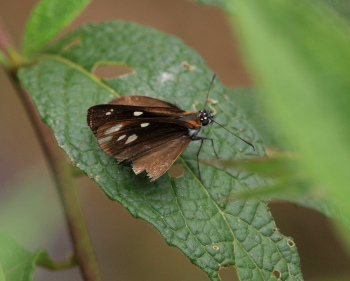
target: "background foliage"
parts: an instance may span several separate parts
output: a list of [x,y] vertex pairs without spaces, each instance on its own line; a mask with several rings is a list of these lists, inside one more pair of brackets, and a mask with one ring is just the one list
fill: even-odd
[[[230,137],[212,128],[206,133],[216,138],[220,151],[228,152],[223,166],[209,165],[204,168],[208,177],[202,186],[196,179],[195,163],[193,159],[194,149],[190,148],[181,162],[193,172],[178,180],[168,179],[145,191],[140,187],[146,182],[132,175],[129,168],[122,167],[123,174],[116,170],[110,159],[103,154],[95,153],[97,147],[83,122],[86,110],[91,104],[103,102],[120,93],[132,94],[135,89],[171,101],[175,93],[181,93],[180,107],[190,110],[194,99],[199,101],[206,89],[206,82],[211,72],[196,54],[177,40],[154,31],[133,25],[121,23],[112,24],[108,23],[96,26],[90,25],[73,33],[49,48],[32,66],[22,69],[21,78],[26,88],[30,90],[42,118],[54,131],[59,144],[86,174],[94,178],[110,198],[122,202],[134,216],[143,218],[156,226],[170,244],[178,246],[196,264],[206,270],[208,275],[215,279],[220,265],[236,264],[241,278],[272,279],[279,274],[258,260],[275,256],[270,245],[254,241],[256,232],[262,239],[270,219],[265,204],[254,200],[237,206],[237,202],[245,202],[249,192],[238,200],[229,194],[245,187],[255,189],[266,184],[260,177],[254,176],[250,166],[245,167],[250,173],[230,168],[232,156],[241,159],[234,146],[246,156],[254,155],[236,140],[226,144]],[[293,176],[277,186],[277,196],[318,210],[348,225],[349,213],[346,196],[348,158],[347,133],[348,83],[346,76],[348,65],[348,44],[345,23],[325,7],[316,6],[300,1],[300,6],[273,0],[269,5],[251,1],[238,2],[222,1],[215,4],[223,7],[233,21],[238,20],[243,47],[262,90],[260,99],[267,104],[270,120],[260,120],[258,127],[267,137],[267,143],[294,150],[301,157],[296,160],[287,158],[286,162],[294,162],[284,168],[283,173],[290,171]],[[242,259],[232,260],[229,248],[218,247],[229,257],[211,253],[207,248],[207,257],[192,255],[197,246],[180,231],[186,221],[186,230],[192,232],[201,245],[206,247],[209,240],[217,235],[209,235],[215,225],[232,213],[239,220],[228,223],[233,231],[229,236],[234,249],[238,247],[249,251],[260,244],[265,250],[243,255]],[[240,110],[234,107],[236,99],[244,109],[245,103],[237,92],[228,92],[217,82],[212,98],[218,101],[217,107],[223,114],[216,119],[238,131],[256,143],[260,143],[256,131],[249,126]],[[62,20],[56,22],[57,28],[41,33],[36,24],[45,21],[45,13],[34,13],[28,24],[26,35],[36,37],[40,43],[32,45],[29,39],[25,39],[24,48],[28,60],[62,29],[87,3],[78,1],[72,10],[57,10]],[[136,71],[137,75],[104,81],[93,75],[96,66],[107,63],[128,66]],[[282,272],[282,280],[295,276],[300,280],[298,269],[290,275],[282,263],[275,267]],[[241,219],[249,224],[247,230],[241,238],[235,228]],[[190,60],[197,70],[188,74],[183,67],[182,63]],[[282,253],[285,260],[297,266],[299,261],[292,249],[292,257]],[[275,191],[254,191],[253,195],[261,195],[265,198],[276,195]],[[270,135],[265,132],[270,123],[280,129]],[[208,226],[208,238],[198,236],[204,224]],[[284,241],[284,247],[289,242],[277,233],[276,247],[280,249],[279,241]],[[191,192],[184,192],[182,181],[191,182]],[[274,223],[267,228],[269,238],[274,237],[275,228]],[[211,205],[204,222],[197,216]],[[49,1],[43,1],[39,9],[53,9]],[[293,188],[305,187],[306,193],[302,191],[292,198]],[[214,174],[218,175],[218,182],[207,184]],[[164,201],[177,202],[175,206],[159,204]],[[317,196],[316,201],[304,200],[312,194]],[[207,148],[203,158],[213,157]],[[211,243],[225,241],[226,234]],[[253,261],[255,268],[247,266],[247,259]],[[142,53],[146,46],[155,52]],[[175,213],[186,211],[180,220]],[[325,135],[323,127],[317,126],[321,122],[328,129]],[[258,154],[263,155],[263,149],[258,146]],[[118,182],[118,187],[114,188],[111,182]],[[183,93],[195,93],[189,98]],[[222,186],[229,187],[223,194]],[[173,194],[166,192],[171,186]],[[191,198],[192,206],[188,201],[183,198]],[[164,51],[157,53],[159,46]],[[265,167],[273,164],[266,161]],[[258,168],[255,173],[266,168]],[[219,219],[215,217],[219,209]],[[179,236],[185,243],[179,242]],[[333,200],[328,200],[330,193]]]

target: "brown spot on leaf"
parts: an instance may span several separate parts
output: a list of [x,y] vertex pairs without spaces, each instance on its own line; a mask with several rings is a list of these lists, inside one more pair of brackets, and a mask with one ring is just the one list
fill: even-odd
[[275,277],[276,278],[279,280],[281,279],[282,275],[280,271],[279,270],[275,270],[274,269],[273,274]]

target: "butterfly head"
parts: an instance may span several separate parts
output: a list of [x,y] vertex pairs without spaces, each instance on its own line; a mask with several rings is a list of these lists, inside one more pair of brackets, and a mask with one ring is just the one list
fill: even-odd
[[201,124],[201,125],[205,126],[211,123],[214,119],[214,114],[213,116],[212,112],[209,112],[205,109],[198,112],[200,118]]

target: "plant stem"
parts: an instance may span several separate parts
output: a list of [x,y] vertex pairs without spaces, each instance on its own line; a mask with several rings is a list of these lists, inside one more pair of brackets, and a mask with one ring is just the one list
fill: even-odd
[[[66,219],[74,248],[75,256],[85,281],[101,281],[102,277],[91,241],[77,192],[76,187],[71,170],[71,166],[62,150],[58,148],[52,134],[42,121],[28,93],[21,87],[20,82],[17,76],[17,71],[7,72],[27,112],[50,167],[54,178],[56,187],[58,191],[64,210]],[[11,41],[0,19],[0,50],[7,50],[12,46],[8,45]]]
[[0,51],[2,51],[4,55],[8,57],[9,56],[8,51],[9,48],[11,48],[11,41],[5,30],[1,17],[0,20]]

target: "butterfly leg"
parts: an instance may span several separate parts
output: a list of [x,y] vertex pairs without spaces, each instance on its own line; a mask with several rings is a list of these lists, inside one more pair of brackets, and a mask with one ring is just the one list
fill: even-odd
[[209,138],[201,137],[197,137],[192,140],[200,140],[201,142],[200,147],[197,153],[197,165],[199,177],[199,178],[202,183],[201,176],[201,175],[199,163],[199,155],[202,148],[202,147],[204,140],[210,140],[212,145],[213,150],[217,158],[220,158],[217,153],[214,146],[214,142],[213,139]]

